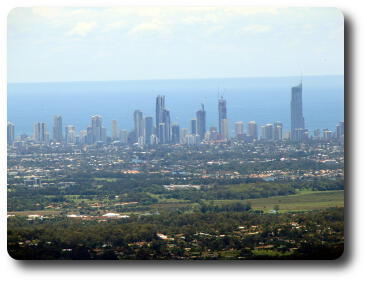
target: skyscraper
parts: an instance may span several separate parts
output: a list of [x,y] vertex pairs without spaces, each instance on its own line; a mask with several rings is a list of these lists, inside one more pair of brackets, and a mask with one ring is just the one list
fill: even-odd
[[92,133],[93,139],[92,143],[96,143],[96,142],[104,140],[103,139],[102,134],[102,116],[98,115],[96,115],[91,117],[92,127]]
[[159,132],[160,123],[164,123],[164,118],[165,100],[165,96],[160,96],[160,95],[156,97],[156,128],[158,140],[160,137],[160,130]]
[[247,134],[252,140],[259,138],[258,137],[257,125],[255,121],[249,121],[247,127],[248,125]]
[[227,141],[229,137],[228,121],[227,119],[223,119],[222,118],[221,123],[222,134],[220,135],[222,140]]
[[112,120],[112,140],[118,140],[119,138],[119,133],[118,124],[117,120]]
[[175,144],[179,144],[180,142],[180,128],[178,124],[173,124],[172,127],[172,143]]
[[[222,96],[218,101],[218,107],[219,129],[219,133],[222,139],[224,139],[224,134],[222,126],[222,121],[223,119],[227,119],[227,113],[226,100],[222,99],[224,98]],[[227,129],[228,131],[228,128]]]
[[196,112],[197,122],[197,133],[200,137],[200,140],[202,140],[205,138],[206,126],[206,113],[204,109],[204,105],[202,104],[201,103],[201,108],[200,110]]
[[329,129],[324,129],[323,132],[323,139],[327,141],[330,141],[332,138],[332,131],[328,130]]
[[197,119],[191,119],[190,122],[190,127],[191,131],[189,132],[193,135],[196,135],[197,131]]
[[180,143],[183,144],[186,142],[186,137],[188,134],[188,129],[186,128],[182,128],[180,132]]
[[292,140],[296,140],[296,129],[304,129],[305,127],[304,119],[303,115],[302,96],[302,81],[298,86],[292,87],[291,92],[291,138]]
[[157,133],[160,138],[159,139],[159,143],[164,144],[166,143],[165,136],[166,138],[165,131],[165,123],[160,123],[158,129]]
[[34,138],[35,142],[42,143],[46,143],[48,138],[47,130],[47,126],[46,123],[40,122],[39,122],[35,124],[34,129]]
[[13,124],[9,122],[7,124],[7,144],[12,145],[14,141],[14,132],[15,128],[14,124]]
[[170,143],[171,139],[171,126],[170,115],[170,111],[166,109],[164,109],[164,129],[165,127],[164,133],[165,137],[164,138],[164,143]]
[[144,130],[143,117],[143,113],[139,110],[135,110],[134,113],[134,129],[136,140],[136,142],[139,138],[140,137],[144,136]]
[[[170,114],[169,110],[165,109],[165,97],[163,96],[157,96],[156,101],[156,130],[159,143],[163,144],[165,143],[169,143],[171,139],[171,127]],[[163,127],[163,130],[161,130],[161,127]]]
[[283,132],[282,134],[283,124],[280,122],[278,121],[274,123],[274,140],[282,140],[283,138]]
[[153,135],[153,118],[149,116],[147,117],[145,117],[144,122],[145,125],[144,130],[145,142],[146,144],[150,144],[151,140],[151,136]]
[[241,121],[237,121],[239,122],[235,122],[235,134],[237,138],[240,137],[242,137],[244,134],[244,123]]
[[273,138],[273,134],[274,130],[273,129],[273,125],[271,124],[266,124],[266,125],[261,127],[262,131],[262,139],[267,140],[272,140]]
[[129,134],[127,130],[120,130],[120,140],[122,144],[127,144],[128,142],[128,134]]
[[56,115],[55,117],[54,115],[53,126],[53,140],[57,142],[61,142],[63,141],[62,126],[62,117],[58,115]]
[[71,125],[69,125],[65,127],[65,142],[68,144],[74,144],[76,140],[76,130],[75,126]]
[[339,139],[343,139],[344,137],[344,120],[343,122],[339,122],[337,126],[336,127],[336,138]]

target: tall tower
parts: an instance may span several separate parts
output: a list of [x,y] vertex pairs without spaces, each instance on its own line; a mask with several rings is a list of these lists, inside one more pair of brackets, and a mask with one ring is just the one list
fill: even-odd
[[179,144],[180,142],[180,128],[178,124],[173,124],[172,127],[172,143],[175,144]]
[[7,125],[7,144],[12,145],[14,141],[14,131],[15,127],[13,123],[8,122]]
[[218,107],[219,129],[219,133],[222,139],[223,138],[225,137],[224,132],[222,126],[223,123],[222,122],[223,119],[227,119],[227,113],[226,100],[222,99],[224,98],[222,96],[218,101]]
[[164,118],[165,100],[165,96],[160,96],[160,95],[156,97],[156,133],[159,140],[160,136],[160,130],[159,132],[160,124],[163,123],[164,123]]
[[134,113],[134,129],[136,140],[140,139],[138,138],[144,136],[144,132],[143,117],[143,113],[139,110],[135,110]]
[[222,131],[221,138],[222,140],[227,141],[229,139],[229,135],[228,120],[226,119],[222,119],[221,122],[221,127]]
[[274,134],[273,136],[274,140],[282,140],[283,136],[282,134],[283,124],[280,122],[278,121],[274,123]]
[[196,112],[197,122],[197,134],[200,136],[200,140],[203,140],[205,136],[206,128],[206,113],[204,109],[204,105],[202,104],[201,103],[201,108],[200,110]]
[[34,129],[34,140],[39,143],[46,143],[47,141],[47,126],[46,124],[42,122],[39,122],[35,124]]
[[76,130],[75,126],[71,125],[69,125],[65,127],[65,142],[68,144],[74,144],[76,141]]
[[63,138],[62,131],[62,117],[57,115],[55,117],[54,115],[53,126],[53,140],[58,142],[62,142]]
[[192,135],[196,135],[197,133],[197,119],[191,119],[190,122],[190,132]]
[[241,121],[239,121],[235,123],[235,133],[237,138],[243,136],[244,134],[244,123]]
[[171,126],[170,115],[170,111],[166,109],[165,108],[163,112],[164,120],[164,135],[165,135],[164,140],[165,142],[163,143],[170,143],[171,139]]
[[145,144],[150,144],[151,138],[151,137],[153,134],[153,118],[149,116],[146,116],[144,120],[145,127],[144,128]]
[[255,121],[251,121],[249,122],[248,123],[247,135],[250,137],[251,137],[252,141],[255,139],[259,138],[258,137],[257,125]]
[[119,138],[119,133],[118,124],[117,120],[112,120],[112,139],[114,140],[118,140]]
[[92,127],[92,134],[93,138],[92,143],[94,143],[98,141],[102,141],[103,140],[102,125],[102,116],[98,115],[96,115],[91,117]]
[[305,127],[304,119],[303,115],[302,96],[302,82],[297,86],[292,87],[291,92],[291,138],[292,140],[296,140],[296,129],[304,129]]

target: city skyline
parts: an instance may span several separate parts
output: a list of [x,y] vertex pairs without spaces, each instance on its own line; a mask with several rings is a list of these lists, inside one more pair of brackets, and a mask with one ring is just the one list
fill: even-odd
[[[165,105],[165,96],[159,95],[156,98],[155,109],[156,114],[155,121],[155,127],[153,127],[153,118],[149,116],[144,116],[143,112],[137,109],[133,113],[134,128],[129,132],[125,129],[119,130],[117,120],[111,120],[111,135],[107,135],[107,129],[102,126],[102,116],[98,115],[91,116],[91,125],[85,130],[80,130],[80,134],[77,135],[75,125],[66,125],[64,139],[62,139],[62,117],[55,114],[54,119],[52,141],[69,143],[94,144],[101,142],[106,143],[109,137],[113,141],[119,141],[128,144],[137,143],[141,145],[168,144],[173,143],[198,144],[204,141],[226,141],[233,137],[229,132],[229,122],[227,118],[227,102],[222,95],[218,100],[218,127],[209,124],[209,131],[206,131],[207,127],[206,122],[206,113],[203,102],[196,114],[196,118],[190,120],[190,128],[188,133],[188,128],[180,128],[180,125],[176,123],[171,123],[170,112]],[[309,137],[320,138],[321,133],[324,140],[330,140],[335,136],[338,140],[344,136],[344,122],[339,122],[334,133],[328,129],[322,129],[322,133],[320,129],[313,129],[312,134],[306,127],[303,115],[302,92],[302,80],[298,85],[291,87],[291,98],[290,109],[291,131],[283,135],[283,124],[280,120],[260,126],[260,135],[258,135],[258,126],[255,120],[247,122],[247,132],[244,131],[244,121],[238,121],[234,122],[234,137],[249,142],[256,140],[281,140],[285,137],[290,140],[299,142],[307,140]],[[43,122],[39,122],[34,125],[34,131],[33,138],[35,142],[46,143],[50,141],[49,134],[47,130],[47,124]],[[12,144],[14,140],[14,124],[8,121],[8,144]]]

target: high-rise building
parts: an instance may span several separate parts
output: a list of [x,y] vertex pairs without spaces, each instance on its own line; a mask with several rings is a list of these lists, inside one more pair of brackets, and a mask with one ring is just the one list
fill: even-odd
[[180,142],[180,128],[178,124],[173,124],[172,127],[172,143],[175,144],[179,144]]
[[119,138],[119,131],[118,124],[117,120],[112,120],[112,140],[118,140]]
[[159,138],[160,136],[159,141],[160,144],[165,144],[166,142],[165,137],[166,139],[165,130],[165,123],[160,123],[158,129],[158,133],[157,131]]
[[273,131],[274,133],[273,125],[271,124],[266,124],[265,126],[261,126],[261,139],[264,140],[273,140]]
[[209,133],[209,137],[208,137],[210,141],[215,141],[219,139],[219,137],[220,139],[219,134],[217,130],[217,127],[212,126],[211,128],[210,126]]
[[53,141],[57,142],[61,142],[63,141],[62,126],[62,117],[58,115],[56,115],[55,117],[54,115],[53,126]]
[[144,123],[145,125],[144,130],[145,144],[150,144],[151,142],[151,137],[153,134],[153,118],[149,116],[147,116],[146,118],[145,116]]
[[336,137],[339,141],[339,139],[343,139],[344,137],[344,121],[341,122],[340,121],[336,127]]
[[86,144],[93,144],[94,141],[93,130],[91,126],[88,126],[87,129]]
[[186,142],[186,137],[188,134],[188,129],[186,128],[182,128],[180,132],[180,142],[181,144],[185,144]]
[[282,140],[283,138],[283,134],[282,132],[283,128],[283,124],[280,122],[278,121],[274,123],[274,134],[273,136],[274,140]]
[[68,144],[75,144],[76,140],[76,130],[75,126],[71,125],[69,125],[65,127],[65,142]]
[[191,129],[190,133],[193,135],[196,135],[197,131],[197,119],[191,119],[190,122],[190,131]]
[[98,142],[103,141],[102,132],[102,116],[98,115],[96,115],[91,117],[92,127],[92,133],[93,139],[92,143],[94,143]]
[[229,133],[228,120],[226,119],[222,119],[221,122],[221,129],[222,133],[220,135],[221,139],[225,141],[227,141],[229,137]]
[[328,130],[329,129],[324,129],[323,132],[323,139],[326,141],[330,141],[332,138],[332,131]]
[[249,139],[256,140],[258,137],[257,125],[255,121],[250,121],[249,123],[248,121],[247,130],[247,134],[249,137]]
[[159,137],[160,139],[159,132],[160,123],[164,123],[164,118],[165,100],[165,96],[160,96],[160,95],[156,97],[156,134],[159,140]]
[[87,130],[81,130],[79,135],[80,141],[80,142],[82,145],[87,144]]
[[48,140],[47,126],[46,123],[40,122],[39,122],[35,124],[34,129],[34,138],[35,142],[40,143],[46,143]]
[[[171,127],[170,114],[169,110],[165,109],[165,97],[163,96],[157,96],[156,101],[156,132],[158,139],[159,143],[163,144],[165,143],[169,143],[171,140]],[[163,127],[163,131],[162,132],[161,127]]]
[[7,144],[12,145],[14,141],[15,137],[14,130],[15,132],[15,125],[9,122],[7,124]]
[[206,128],[206,113],[204,109],[204,105],[202,104],[201,103],[201,108],[200,110],[196,112],[197,122],[197,133],[200,137],[200,140],[202,140],[205,138]]
[[139,110],[135,110],[134,113],[134,129],[136,140],[137,141],[139,137],[144,136],[144,130],[143,117],[143,113]]
[[120,130],[120,136],[119,134],[120,142],[123,144],[127,144],[128,142],[128,134],[129,134],[127,130]]
[[166,109],[164,109],[164,129],[165,127],[164,133],[165,137],[164,138],[164,142],[160,142],[163,143],[170,143],[171,139],[171,124],[170,115],[170,111]]
[[296,129],[304,129],[305,127],[304,119],[303,115],[302,96],[302,81],[298,86],[292,87],[291,92],[291,138],[292,140],[296,140]]
[[244,135],[244,123],[241,121],[237,121],[239,122],[235,122],[235,134],[237,138],[245,136]]
[[293,140],[299,142],[307,140],[309,136],[308,130],[306,129],[301,128],[297,128],[296,130],[295,128]]
[[[225,135],[222,127],[223,119],[227,119],[227,113],[226,100],[222,99],[224,98],[222,96],[218,101],[218,110],[219,128],[219,133],[222,139],[224,139]],[[228,126],[227,129],[228,131]]]

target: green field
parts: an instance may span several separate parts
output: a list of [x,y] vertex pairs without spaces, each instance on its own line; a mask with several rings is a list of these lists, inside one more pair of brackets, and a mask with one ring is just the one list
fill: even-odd
[[[249,201],[252,205],[252,209],[266,211],[273,210],[276,205],[279,207],[279,212],[296,211],[300,211],[322,209],[333,207],[344,207],[344,191],[301,191],[294,195],[280,196],[265,198],[252,199],[241,201],[245,203]],[[223,203],[234,202],[238,200],[225,200],[223,201],[215,201],[214,203]]]

